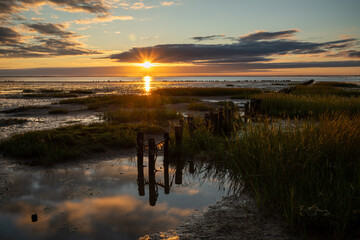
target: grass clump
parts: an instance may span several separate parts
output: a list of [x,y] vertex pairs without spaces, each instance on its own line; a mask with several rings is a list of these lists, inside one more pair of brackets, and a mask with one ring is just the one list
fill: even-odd
[[340,114],[336,118],[323,116],[319,122],[311,121],[303,123],[288,122],[284,125],[271,125],[266,123],[259,125],[249,125],[235,141],[228,145],[232,154],[230,168],[236,171],[254,193],[256,201],[263,207],[274,210],[282,214],[287,220],[290,226],[296,229],[309,229],[313,227],[332,232],[336,238],[340,238],[345,232],[357,228],[360,218],[360,124],[360,115],[352,117]]
[[213,107],[211,105],[200,102],[193,102],[195,103],[190,103],[187,105],[187,109],[189,110],[198,111],[208,111],[212,109]]
[[126,109],[119,109],[121,110],[105,112],[104,114],[104,118],[106,121],[118,123],[142,122],[154,123],[165,124],[165,121],[173,120],[181,118],[179,114],[175,111],[166,109],[130,109],[132,110]]
[[78,97],[78,95],[76,94],[70,93],[55,92],[51,93],[35,93],[23,94],[24,97],[33,98],[71,98]]
[[12,118],[10,119],[0,119],[0,127],[8,126],[18,124],[22,124],[28,121],[26,119]]
[[47,106],[21,106],[23,107],[14,108],[6,110],[1,111],[1,113],[5,113],[7,114],[23,112],[31,110],[42,109],[50,108]]
[[330,82],[318,82],[309,86],[299,85],[291,88],[291,93],[295,95],[299,95],[322,96],[326,96],[333,95],[341,97],[358,97],[360,96],[360,92],[359,90],[360,86],[357,85],[352,83]]
[[165,96],[218,96],[235,95],[242,98],[247,98],[252,95],[261,93],[263,92],[259,89],[251,88],[165,88],[161,89],[158,89],[154,91],[154,93]]
[[67,109],[59,108],[57,109],[53,109],[47,112],[50,114],[68,114],[69,111]]
[[289,94],[272,93],[260,95],[256,96],[262,100],[260,106],[259,113],[269,116],[276,117],[284,117],[297,118],[312,117],[317,118],[325,113],[332,114],[332,113],[345,114],[350,116],[355,115],[360,113],[360,98],[351,97],[325,96],[300,96]]
[[103,108],[107,109],[117,107],[128,107],[147,108],[163,106],[165,103],[163,99],[156,96],[147,96],[125,95],[111,95],[107,96],[93,96],[85,98],[73,99],[69,99],[58,102],[61,104],[82,104],[86,105],[88,109],[99,109]]
[[85,156],[95,152],[102,152],[109,148],[131,148],[135,146],[135,142],[136,136],[135,131],[127,126],[121,125],[116,125],[104,123],[99,123],[88,125],[76,125],[49,130],[35,131],[18,134],[0,142],[0,151],[5,155],[9,155],[16,158],[27,159],[34,160],[31,162],[41,165],[50,165],[61,162],[74,160]]

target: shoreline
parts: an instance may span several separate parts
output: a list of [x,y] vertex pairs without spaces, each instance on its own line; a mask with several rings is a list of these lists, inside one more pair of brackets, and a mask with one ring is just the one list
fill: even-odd
[[217,239],[221,240],[236,239],[267,239],[288,240],[297,238],[286,232],[286,228],[284,223],[279,217],[272,215],[268,215],[261,211],[256,205],[252,197],[242,191],[239,195],[232,195],[223,197],[213,205],[209,206],[207,210],[203,213],[196,210],[178,226],[165,232],[160,232],[146,235],[138,239],[143,240],[176,239]]

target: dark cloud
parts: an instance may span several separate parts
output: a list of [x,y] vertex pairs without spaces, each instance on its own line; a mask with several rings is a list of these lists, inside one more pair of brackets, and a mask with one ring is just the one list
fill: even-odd
[[348,56],[354,58],[360,58],[360,51],[351,50],[353,51],[348,51]]
[[9,14],[18,12],[27,7],[32,6],[44,4],[48,4],[49,3],[66,9],[72,11],[83,11],[91,13],[94,13],[102,15],[108,15],[108,10],[104,4],[102,0],[0,0],[0,13]]
[[14,30],[10,28],[6,27],[0,27],[0,45],[13,45],[19,42],[20,38],[21,37],[19,33],[18,33]]
[[203,36],[192,37],[191,39],[198,41],[213,40],[219,38],[225,37],[225,35],[223,34],[219,35],[215,35]]
[[268,40],[275,39],[292,37],[293,35],[299,31],[300,30],[294,29],[290,30],[287,30],[275,32],[258,31],[258,32],[250,34],[240,37],[240,40],[243,41],[251,41]]
[[63,30],[64,28],[64,26],[60,24],[46,23],[35,23],[33,24],[24,24],[28,27],[42,34],[49,35],[56,35],[64,37],[73,35],[73,33],[68,31]]
[[[141,62],[145,60],[149,60],[154,62],[185,63],[198,63],[241,62],[246,62],[246,58],[250,62],[261,60],[268,61],[275,56],[289,54],[314,54],[327,52],[331,49],[342,49],[346,48],[351,44],[355,42],[355,39],[348,39],[318,43],[314,42],[305,42],[293,40],[281,39],[277,39],[266,41],[258,41],[259,37],[255,41],[243,40],[236,43],[230,44],[176,44],[158,45],[150,47],[134,48],[121,53],[108,56],[108,58],[116,60],[120,62]],[[287,32],[295,30],[283,31],[282,37]]]
[[[19,58],[42,57],[46,57],[70,55],[81,55],[98,54],[101,52],[87,49],[80,43],[76,41],[71,33],[64,31],[59,28],[53,28],[53,26],[58,26],[51,24],[44,24],[40,26],[34,26],[32,27],[43,35],[32,38],[28,41],[21,41],[22,36],[19,33],[12,29],[7,27],[0,27],[0,58]],[[50,38],[45,35],[55,35]]]

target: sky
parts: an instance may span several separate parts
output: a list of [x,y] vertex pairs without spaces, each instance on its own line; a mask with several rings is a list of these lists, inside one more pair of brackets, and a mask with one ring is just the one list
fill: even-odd
[[[150,72],[152,76],[255,76],[288,75],[360,75],[360,0],[169,0],[0,0],[0,76],[22,76],[26,75],[43,76],[141,76]],[[144,69],[140,64],[147,61],[154,65],[149,69]]]

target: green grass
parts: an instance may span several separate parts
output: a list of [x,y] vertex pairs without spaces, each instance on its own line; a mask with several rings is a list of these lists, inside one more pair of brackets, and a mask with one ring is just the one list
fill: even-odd
[[106,121],[119,123],[142,122],[155,123],[164,124],[169,123],[166,121],[172,120],[179,119],[180,115],[176,111],[164,109],[120,109],[120,110],[105,112],[104,114],[104,118]]
[[67,109],[59,108],[57,109],[53,109],[47,112],[50,114],[68,114],[69,111]]
[[261,93],[263,92],[259,89],[251,88],[165,88],[161,89],[158,89],[153,92],[157,94],[165,96],[218,96],[235,95],[239,97],[240,98],[247,98],[252,95]]
[[41,165],[50,165],[61,162],[70,161],[91,155],[93,153],[102,152],[110,148],[116,149],[121,148],[131,148],[135,146],[136,135],[135,130],[141,129],[145,126],[138,126],[118,125],[102,123],[87,125],[77,125],[49,130],[35,131],[18,134],[0,142],[0,151],[5,155],[7,155],[33,163]]
[[268,94],[257,95],[256,97],[262,99],[260,107],[260,113],[268,116],[277,117],[284,117],[297,118],[312,117],[316,118],[325,113],[331,114],[334,113],[339,113],[349,115],[355,115],[360,113],[360,98],[352,97],[340,97],[332,95],[326,96],[301,96],[289,94],[272,93]]
[[360,86],[357,85],[352,83],[330,82],[316,82],[316,83],[308,86],[298,85],[294,87],[291,88],[291,93],[295,95],[303,95],[318,96],[318,95],[322,96],[326,96],[333,95],[343,97],[359,97],[360,95]]
[[217,105],[228,108],[235,110],[238,110],[238,106],[236,105],[235,104],[233,101],[221,101],[217,103]]
[[187,103],[199,101],[199,99],[191,97],[168,97],[156,95],[143,96],[133,95],[111,95],[107,96],[92,96],[84,98],[79,98],[63,100],[58,103],[63,104],[81,104],[86,105],[88,109],[108,109],[121,107],[134,108],[158,108],[163,106],[166,104]]
[[294,229],[303,229],[308,230],[312,227],[331,232],[335,238],[340,238],[346,233],[357,228],[360,218],[360,115],[352,117],[339,115],[335,118],[323,117],[318,121],[313,121],[302,123],[289,122],[283,126],[266,124],[258,125],[249,125],[236,140],[229,145],[232,161],[228,162],[232,170],[238,173],[240,177],[253,192],[256,200],[260,206],[280,213],[286,218],[289,225]]
[[69,93],[53,92],[49,92],[51,93],[35,93],[23,94],[24,97],[31,98],[71,98],[78,97],[78,95],[77,94]]
[[40,109],[45,109],[50,107],[46,106],[21,106],[23,107],[14,108],[2,111],[1,112],[1,113],[5,113],[7,114],[23,112],[31,110]]
[[189,110],[198,111],[208,111],[212,109],[214,107],[210,105],[205,103],[199,102],[193,102],[195,103],[190,103],[187,105],[187,109]]
[[0,119],[0,127],[8,126],[18,124],[22,124],[28,121],[25,119],[12,118],[10,119]]

